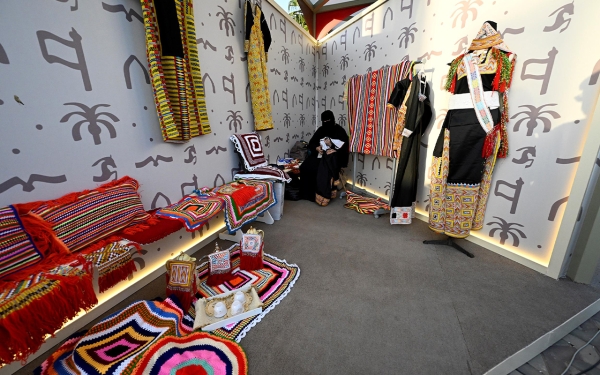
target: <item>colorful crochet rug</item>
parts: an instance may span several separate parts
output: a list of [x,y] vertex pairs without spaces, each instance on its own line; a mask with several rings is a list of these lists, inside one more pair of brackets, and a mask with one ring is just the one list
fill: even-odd
[[[254,285],[263,304],[263,309],[262,313],[216,330],[212,331],[214,335],[239,342],[251,328],[261,321],[263,317],[286,297],[300,275],[300,268],[294,264],[289,264],[285,261],[265,253],[263,259],[264,268],[253,271],[240,270],[239,266],[240,260],[239,244],[231,250],[232,259],[233,277],[229,282],[213,287],[208,286],[206,282],[208,275],[208,262],[203,263],[197,268],[199,276],[198,292],[197,297],[204,298],[212,296],[242,287],[248,284]],[[189,310],[190,316],[195,317],[195,311],[193,307]]]
[[[245,181],[233,182],[212,189],[204,188],[193,192],[202,196],[217,196],[225,200],[225,220],[228,231],[232,234],[243,226],[243,225],[255,220],[261,214],[269,208],[277,203],[274,192],[273,182],[269,181],[261,181],[243,180]],[[252,194],[248,194],[249,187],[253,189]]]
[[36,374],[88,374],[92,375],[125,374],[131,374],[135,368],[137,363],[144,358],[144,354],[163,338],[168,337],[179,337],[189,335],[192,331],[192,321],[187,317],[175,299],[167,299],[163,302],[149,301],[142,301],[136,302],[126,308],[111,315],[92,327],[89,331],[83,334],[77,334],[71,337],[36,370]]
[[156,215],[181,221],[185,226],[187,231],[192,232],[198,230],[208,222],[208,220],[217,215],[223,209],[224,203],[223,199],[217,197],[201,196],[186,196],[181,201],[166,207],[157,210]]
[[388,210],[390,209],[389,205],[383,202],[381,198],[377,198],[365,197],[350,191],[346,191],[347,195],[347,202],[343,207],[354,210],[362,214],[372,214],[379,209],[383,209]]

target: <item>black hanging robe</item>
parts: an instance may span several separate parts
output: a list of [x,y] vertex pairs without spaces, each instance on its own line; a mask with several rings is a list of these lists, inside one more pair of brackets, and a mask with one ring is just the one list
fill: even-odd
[[415,76],[412,81],[409,77],[397,82],[387,104],[399,110],[398,124],[396,126],[394,141],[394,151],[398,158],[398,162],[393,195],[391,205],[390,223],[395,224],[410,224],[414,215],[419,175],[419,160],[421,140],[422,136],[426,130],[432,116],[431,104],[429,98],[429,86],[425,79],[421,80]]

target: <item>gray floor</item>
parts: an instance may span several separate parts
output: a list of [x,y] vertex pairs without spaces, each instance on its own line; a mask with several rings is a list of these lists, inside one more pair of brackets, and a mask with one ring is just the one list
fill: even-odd
[[[343,201],[337,199],[325,209],[307,201],[285,202],[284,217],[274,225],[255,224],[265,231],[265,251],[300,266],[301,275],[291,293],[240,341],[248,356],[251,374],[481,374],[563,322],[600,297],[600,290],[567,281],[556,281],[464,240],[462,245],[476,255],[473,260],[450,248],[422,244],[423,239],[441,238],[428,229],[426,223],[416,220],[411,226],[391,226],[385,217],[377,219],[343,208]],[[120,307],[135,299],[150,299],[165,288],[163,278],[159,278]],[[30,373],[41,359],[25,367],[19,374]],[[212,244],[197,252],[203,255],[213,248]]]

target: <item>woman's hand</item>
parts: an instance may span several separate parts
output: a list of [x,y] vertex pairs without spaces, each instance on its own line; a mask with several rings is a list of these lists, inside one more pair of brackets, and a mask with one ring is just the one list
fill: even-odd
[[328,156],[329,155],[336,152],[336,150],[330,149],[329,148],[326,152]]
[[320,154],[324,153],[323,152],[323,151],[320,145],[316,147],[316,151]]

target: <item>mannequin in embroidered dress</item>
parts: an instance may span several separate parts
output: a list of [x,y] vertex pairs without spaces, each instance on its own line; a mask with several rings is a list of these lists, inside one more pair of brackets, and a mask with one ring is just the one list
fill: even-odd
[[466,238],[472,230],[478,230],[483,227],[484,215],[491,182],[492,173],[497,159],[506,157],[508,146],[506,127],[508,120],[508,89],[510,85],[515,64],[515,54],[509,50],[496,29],[496,23],[487,20],[483,25],[476,37],[472,42],[467,53],[459,56],[450,64],[446,89],[454,95],[450,99],[449,108],[434,150],[431,171],[431,188],[429,220],[429,226],[432,230],[456,238]]

